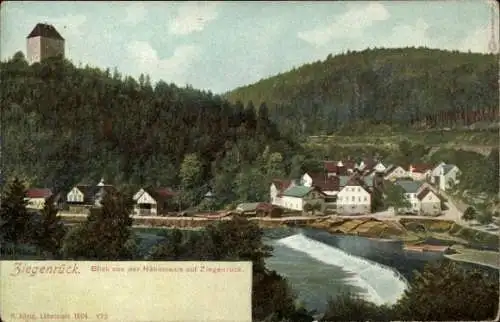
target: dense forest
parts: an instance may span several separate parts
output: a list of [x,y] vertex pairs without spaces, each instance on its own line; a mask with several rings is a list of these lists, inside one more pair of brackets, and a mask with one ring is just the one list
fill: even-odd
[[295,154],[300,153],[301,147],[291,139],[282,136],[274,123],[269,120],[266,104],[255,106],[250,102],[245,105],[238,102],[231,104],[218,96],[188,87],[182,88],[161,81],[153,86],[147,75],[137,79],[121,76],[118,72],[87,67],[77,69],[69,60],[54,58],[29,66],[22,53],[18,52],[9,60],[1,64],[2,147],[3,177],[21,177],[28,185],[50,187],[58,191],[67,189],[78,183],[96,184],[102,176],[109,183],[119,186],[145,186],[169,187],[183,192],[180,202],[187,207],[198,204],[204,194],[211,189],[222,203],[232,201],[258,201],[266,198],[271,178],[297,172],[298,163],[292,161]]
[[420,128],[453,127],[498,120],[498,56],[490,54],[478,54],[422,48],[403,48],[399,49],[369,49],[359,52],[349,52],[335,56],[330,55],[323,61],[318,61],[234,90],[226,94],[229,101],[252,101],[256,103],[267,102],[270,112],[271,118],[286,127],[287,132],[306,135],[328,134],[359,121],[367,121],[395,126]]

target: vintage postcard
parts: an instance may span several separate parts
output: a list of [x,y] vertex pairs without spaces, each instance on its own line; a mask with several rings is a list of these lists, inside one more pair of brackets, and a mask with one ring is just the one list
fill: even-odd
[[495,1],[467,0],[461,1],[101,1],[2,1],[0,12],[0,321],[174,322],[451,321],[499,320],[500,217],[499,170],[499,7]]

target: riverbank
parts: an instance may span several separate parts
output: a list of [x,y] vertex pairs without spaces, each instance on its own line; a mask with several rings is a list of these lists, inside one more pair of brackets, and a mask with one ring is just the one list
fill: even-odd
[[452,249],[457,252],[454,254],[446,254],[445,257],[452,260],[457,261],[465,262],[480,265],[487,266],[496,269],[500,269],[500,258],[498,252],[488,251],[484,251],[454,246]]
[[[491,266],[495,264],[495,255],[498,262],[499,255],[498,250],[498,235],[474,230],[459,225],[452,221],[420,218],[413,218],[383,219],[370,216],[349,217],[331,216],[296,216],[277,218],[259,217],[247,218],[252,221],[256,221],[261,228],[269,229],[290,227],[299,228],[315,228],[333,234],[357,236],[388,242],[403,242],[406,247],[422,246],[429,243],[429,239],[439,241],[439,245],[451,246],[456,245],[462,246],[460,254],[448,255],[450,259],[461,261],[472,261],[476,264]],[[199,217],[155,217],[133,216],[134,222],[132,227],[143,229],[153,228],[158,229],[164,228],[169,229],[174,228],[192,230],[202,229],[208,225],[227,220],[231,220],[231,216],[215,218]],[[75,224],[86,220],[86,215],[60,214],[64,221],[69,224]],[[471,253],[481,251],[486,251],[488,255],[484,256],[475,256]],[[427,249],[434,250],[440,247],[427,247]]]

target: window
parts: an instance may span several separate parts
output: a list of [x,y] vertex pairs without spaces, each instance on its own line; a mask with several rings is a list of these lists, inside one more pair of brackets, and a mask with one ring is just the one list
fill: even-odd
[[358,202],[361,202],[361,197],[358,197]]
[[352,200],[354,203],[355,199],[355,196],[352,196]]
[[367,201],[367,197],[365,195],[364,200],[365,201]]
[[357,191],[358,192],[360,192],[360,188],[358,186]]

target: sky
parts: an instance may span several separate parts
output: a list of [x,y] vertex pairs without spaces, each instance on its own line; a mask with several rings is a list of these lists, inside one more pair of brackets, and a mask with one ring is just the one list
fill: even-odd
[[[150,75],[152,82],[160,80],[182,86],[189,84],[196,88],[222,93],[292,69],[303,64],[325,59],[330,54],[335,55],[343,52],[370,48],[418,46],[462,51],[487,52],[490,37],[491,4],[485,0],[449,1],[386,1],[376,2],[364,1],[280,2],[276,1],[162,2],[89,1],[81,2],[7,1],[1,3],[0,36],[0,51],[2,62],[18,51],[26,52],[26,37],[38,22],[53,24],[66,41],[66,57],[76,65],[88,65],[103,68],[116,68],[123,74],[137,78],[141,73]],[[498,20],[494,25],[498,40]],[[497,17],[499,7],[494,6]]]

